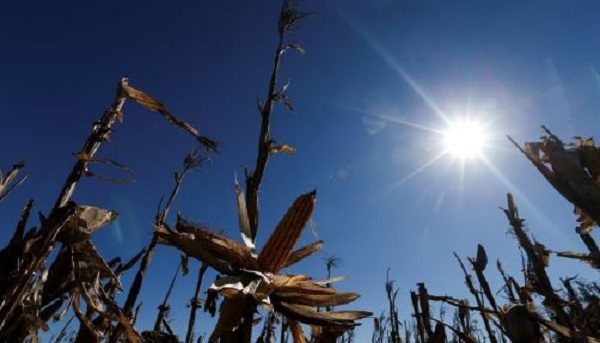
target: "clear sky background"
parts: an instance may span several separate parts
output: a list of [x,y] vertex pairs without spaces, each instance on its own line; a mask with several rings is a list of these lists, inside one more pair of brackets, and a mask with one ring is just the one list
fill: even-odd
[[[362,298],[351,306],[379,313],[385,309],[384,281],[388,266],[398,288],[403,320],[410,316],[408,291],[418,282],[426,282],[431,293],[467,296],[461,271],[451,253],[473,257],[478,243],[485,245],[491,262],[500,257],[512,275],[520,272],[520,255],[501,210],[507,193],[512,191],[533,235],[554,250],[585,250],[573,231],[576,225],[571,205],[561,198],[504,137],[508,133],[521,142],[538,139],[543,123],[566,141],[575,135],[591,136],[600,131],[597,112],[600,107],[600,44],[599,3],[592,1],[327,1],[306,1],[304,8],[316,14],[302,21],[293,36],[307,51],[306,55],[287,54],[283,60],[282,81],[291,76],[289,94],[297,110],[292,114],[279,106],[273,118],[272,134],[279,142],[293,144],[299,151],[293,156],[276,155],[269,163],[262,188],[259,247],[296,196],[316,187],[319,195],[314,219],[318,236],[326,241],[324,252],[305,261],[293,270],[323,278],[326,274],[323,258],[332,253],[344,261],[335,273],[349,276],[338,288],[362,292]],[[13,1],[0,4],[0,168],[6,172],[18,159],[26,159],[28,181],[0,206],[2,244],[7,243],[24,201],[34,196],[37,210],[48,213],[92,125],[112,101],[117,80],[129,76],[132,85],[163,101],[174,113],[221,143],[220,153],[213,156],[211,166],[189,176],[173,208],[189,218],[239,238],[232,177],[254,163],[259,122],[255,97],[265,97],[274,48],[279,1],[144,2],[110,1]],[[94,241],[107,259],[120,255],[127,259],[149,242],[158,199],[172,188],[172,172],[179,168],[184,155],[194,147],[194,140],[158,116],[128,102],[123,123],[117,126],[110,144],[104,144],[98,155],[122,162],[136,171],[136,184],[117,185],[88,178],[79,187],[73,200],[119,211],[118,221],[95,236]],[[413,125],[443,130],[446,119],[468,115],[485,122],[492,137],[482,159],[461,163],[448,155],[422,168],[445,148],[438,135]],[[149,328],[179,258],[175,249],[159,247],[140,295],[149,314],[138,323],[142,329]],[[188,316],[182,304],[193,295],[194,272],[178,282],[173,300],[173,327],[183,336]],[[598,277],[577,262],[552,259],[552,276],[576,275]],[[92,166],[99,173],[122,176],[110,169]],[[306,230],[301,243],[315,240],[310,230]],[[366,320],[362,335],[370,335],[371,322]],[[498,280],[494,268],[487,275]]]

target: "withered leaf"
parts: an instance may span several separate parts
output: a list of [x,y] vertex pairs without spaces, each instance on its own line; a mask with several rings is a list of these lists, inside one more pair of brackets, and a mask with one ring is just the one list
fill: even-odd
[[270,147],[269,152],[269,153],[273,154],[278,153],[294,154],[296,152],[296,148],[287,144],[283,144],[281,145],[274,145]]
[[301,325],[295,320],[287,318],[287,324],[289,327],[293,337],[294,343],[308,343],[308,341],[304,335]]
[[242,320],[243,314],[244,313],[243,308],[245,301],[244,296],[240,294],[239,296],[227,298],[224,299],[219,310],[220,314],[219,319],[211,336],[208,342],[215,342],[223,333],[232,331],[240,325]]
[[157,112],[164,116],[170,123],[186,131],[198,139],[198,140],[207,150],[216,150],[217,145],[216,142],[203,135],[195,128],[188,123],[180,120],[167,109],[165,105],[145,93],[130,86],[126,78],[121,84],[121,90],[124,96],[135,101],[139,104],[151,111]]
[[246,246],[251,250],[255,249],[254,241],[248,215],[246,202],[244,193],[241,188],[238,182],[237,175],[234,178],[236,196],[236,200],[239,226],[242,238]]
[[289,255],[282,268],[286,268],[298,262],[311,255],[322,248],[324,244],[324,240],[321,240],[305,246],[299,249],[294,251]]
[[360,297],[360,294],[356,293],[344,293],[322,294],[289,293],[280,292],[275,295],[279,300],[294,304],[316,307],[339,306],[352,302]]
[[274,303],[276,310],[287,316],[306,324],[310,324],[324,326],[344,326],[351,327],[359,324],[353,321],[368,317],[372,315],[372,312],[360,311],[333,311],[317,312],[313,307],[292,304],[281,301],[281,302]]

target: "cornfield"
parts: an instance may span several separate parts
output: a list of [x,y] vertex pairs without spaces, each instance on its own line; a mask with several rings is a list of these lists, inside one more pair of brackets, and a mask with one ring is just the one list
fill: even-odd
[[[398,311],[398,291],[388,273],[385,285],[385,292],[389,306],[379,318],[366,310],[335,309],[358,299],[359,293],[339,290],[332,286],[344,278],[330,276],[339,259],[331,255],[327,260],[328,279],[319,280],[309,275],[284,273],[285,269],[319,251],[325,243],[321,239],[302,247],[295,246],[316,209],[317,192],[311,189],[289,201],[290,205],[264,243],[258,244],[260,189],[269,159],[280,154],[293,154],[296,150],[291,144],[277,144],[271,133],[271,119],[277,105],[293,112],[294,105],[287,95],[289,82],[281,84],[279,74],[284,57],[291,53],[305,54],[304,48],[290,37],[298,22],[311,14],[300,9],[295,1],[283,0],[277,24],[277,38],[266,98],[258,103],[260,121],[255,166],[245,171],[243,180],[234,179],[240,241],[178,215],[174,222],[169,221],[170,210],[188,174],[196,169],[206,167],[206,161],[220,148],[218,141],[174,114],[160,101],[130,84],[126,77],[119,80],[113,102],[93,126],[76,157],[52,208],[33,225],[31,217],[34,200],[25,204],[10,240],[0,253],[0,342],[39,342],[42,338],[40,332],[59,327],[59,334],[52,338],[52,342],[180,342],[182,337],[184,342],[311,342],[326,343],[354,341],[354,329],[367,318],[373,321],[372,342],[376,343],[501,342],[600,342],[600,284],[564,277],[558,285],[546,273],[551,256],[571,259],[595,269],[600,269],[600,251],[591,234],[600,219],[600,153],[593,140],[579,137],[571,144],[566,144],[544,127],[545,135],[539,142],[526,143],[522,146],[509,137],[512,142],[557,191],[575,206],[578,225],[575,231],[587,248],[586,252],[554,251],[528,235],[513,196],[508,193],[505,214],[512,234],[525,255],[522,271],[524,282],[520,283],[497,262],[496,267],[504,283],[495,289],[486,280],[488,257],[484,247],[479,245],[475,256],[465,261],[455,254],[473,300],[431,294],[422,282],[407,299],[414,311],[404,318]],[[87,178],[96,176],[93,167],[100,163],[131,172],[124,164],[95,156],[125,116],[123,106],[129,100],[162,117],[197,141],[198,148],[185,156],[181,170],[176,173],[169,197],[162,199],[153,222],[153,233],[146,247],[127,259],[117,258],[106,260],[93,243],[94,234],[118,218],[115,211],[75,202],[73,196],[79,184]],[[181,253],[181,260],[151,328],[139,329],[135,321],[142,315],[139,296],[158,245],[167,246]],[[186,332],[175,332],[168,321],[170,295],[180,271],[188,272],[187,262],[191,258],[200,261]],[[26,163],[18,162],[4,175],[0,174],[0,201],[4,201],[26,181],[23,171]],[[196,338],[198,313],[201,309],[218,319],[209,336]],[[451,323],[431,315],[436,303],[456,309]],[[205,274],[210,268],[219,276],[207,287],[203,286]],[[133,274],[131,285],[123,285],[120,280],[125,273]],[[121,291],[127,294],[121,302],[116,294]],[[502,290],[503,297],[499,300],[496,289]],[[481,318],[481,325],[474,323],[477,316]]]

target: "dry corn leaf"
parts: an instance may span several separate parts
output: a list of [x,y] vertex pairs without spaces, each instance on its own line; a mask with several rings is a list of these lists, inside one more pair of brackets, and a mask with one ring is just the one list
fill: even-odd
[[74,154],[76,158],[77,158],[82,161],[86,162],[90,162],[101,163],[112,165],[125,172],[131,175],[135,175],[135,174],[132,169],[131,169],[125,165],[116,161],[106,158],[104,158],[92,157],[85,152],[79,152]]
[[302,282],[290,283],[282,285],[274,284],[275,289],[279,292],[286,293],[293,293],[312,294],[316,295],[321,294],[333,294],[336,292],[333,288],[317,285],[309,281],[304,281]]
[[296,148],[290,145],[286,144],[281,144],[283,145],[274,145],[270,147],[269,152],[269,153],[273,154],[278,153],[294,154],[296,152]]
[[219,337],[224,333],[233,331],[241,324],[243,316],[243,307],[245,303],[244,295],[238,294],[238,296],[224,299],[221,304],[219,319],[211,336],[208,342],[217,342]]
[[23,161],[21,161],[15,164],[14,164],[12,168],[6,176],[7,177],[3,177],[2,173],[0,171],[0,201],[7,196],[15,189],[19,186],[25,181],[27,177],[25,176],[21,178],[16,182],[11,184],[11,183],[15,178],[19,172],[25,165]]
[[289,255],[312,214],[315,205],[316,195],[316,190],[299,196],[280,221],[259,255],[257,260],[259,265],[263,270],[274,273],[278,271],[284,266]]
[[293,342],[296,343],[307,343],[309,342],[305,336],[304,335],[301,325],[296,321],[291,319],[287,319],[287,324],[292,334]]
[[176,246],[181,251],[188,255],[208,264],[214,269],[220,273],[225,274],[231,274],[232,270],[230,264],[221,256],[207,250],[197,243],[195,234],[172,232],[161,226],[155,226],[154,228],[157,233],[164,243]]
[[572,330],[566,327],[556,323],[552,321],[546,320],[542,318],[538,318],[538,321],[543,325],[554,332],[565,338],[569,339],[573,342],[598,343],[600,343],[600,339],[584,335],[574,330]]
[[324,244],[324,240],[321,240],[305,246],[299,249],[294,251],[290,254],[282,267],[282,269],[286,268],[298,262],[311,255],[322,248]]
[[231,263],[236,267],[251,270],[258,270],[258,265],[250,250],[244,245],[234,240],[219,234],[214,233],[205,228],[188,222],[179,217],[176,226],[177,231],[182,233],[193,234],[195,243],[201,248]]
[[180,120],[169,111],[165,106],[165,105],[151,97],[144,92],[129,86],[127,78],[121,82],[121,90],[124,96],[135,101],[139,104],[151,111],[157,112],[164,116],[170,123],[186,131],[198,139],[198,140],[207,150],[216,150],[217,145],[214,141],[199,133],[200,132],[188,123]]
[[337,311],[317,312],[313,307],[292,304],[281,301],[275,304],[277,311],[278,311],[287,316],[306,324],[309,324],[323,326],[344,326],[349,328],[358,325],[355,321],[371,316],[372,312],[360,311]]
[[359,298],[361,294],[355,293],[345,293],[323,294],[288,293],[286,293],[279,291],[276,295],[277,299],[288,303],[316,307],[338,306],[347,304]]
[[82,312],[79,305],[80,303],[80,296],[78,288],[75,288],[73,295],[72,307],[76,316],[80,322],[80,326],[81,324],[86,329],[93,340],[92,342],[100,343],[101,332],[97,331],[93,324]]
[[96,207],[91,206],[79,205],[76,209],[76,216],[79,220],[79,224],[84,230],[87,234],[91,234],[96,231],[105,226],[117,218],[118,214],[114,211],[101,209]]
[[339,277],[334,277],[329,279],[323,280],[317,280],[311,281],[312,283],[317,285],[326,286],[331,284],[337,282],[342,281],[346,279],[346,276],[337,276]]
[[293,284],[304,281],[312,280],[313,279],[309,276],[303,275],[290,275],[278,274],[274,274],[270,276],[271,281],[275,284],[275,285],[280,286],[292,285]]
[[121,265],[116,269],[115,274],[120,274],[132,268],[142,257],[146,252],[147,251],[145,247],[144,247],[133,257],[127,262],[126,263]]
[[247,210],[245,196],[239,184],[236,175],[234,178],[235,187],[238,218],[239,226],[242,238],[245,244],[250,250],[254,251],[255,247],[254,239],[253,237]]

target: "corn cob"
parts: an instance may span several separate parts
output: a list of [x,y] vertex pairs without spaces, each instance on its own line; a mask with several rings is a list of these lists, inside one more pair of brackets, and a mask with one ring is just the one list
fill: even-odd
[[281,269],[285,264],[291,251],[311,216],[315,204],[316,196],[316,191],[312,191],[298,197],[280,221],[263,248],[257,260],[259,265],[263,270],[275,273]]

